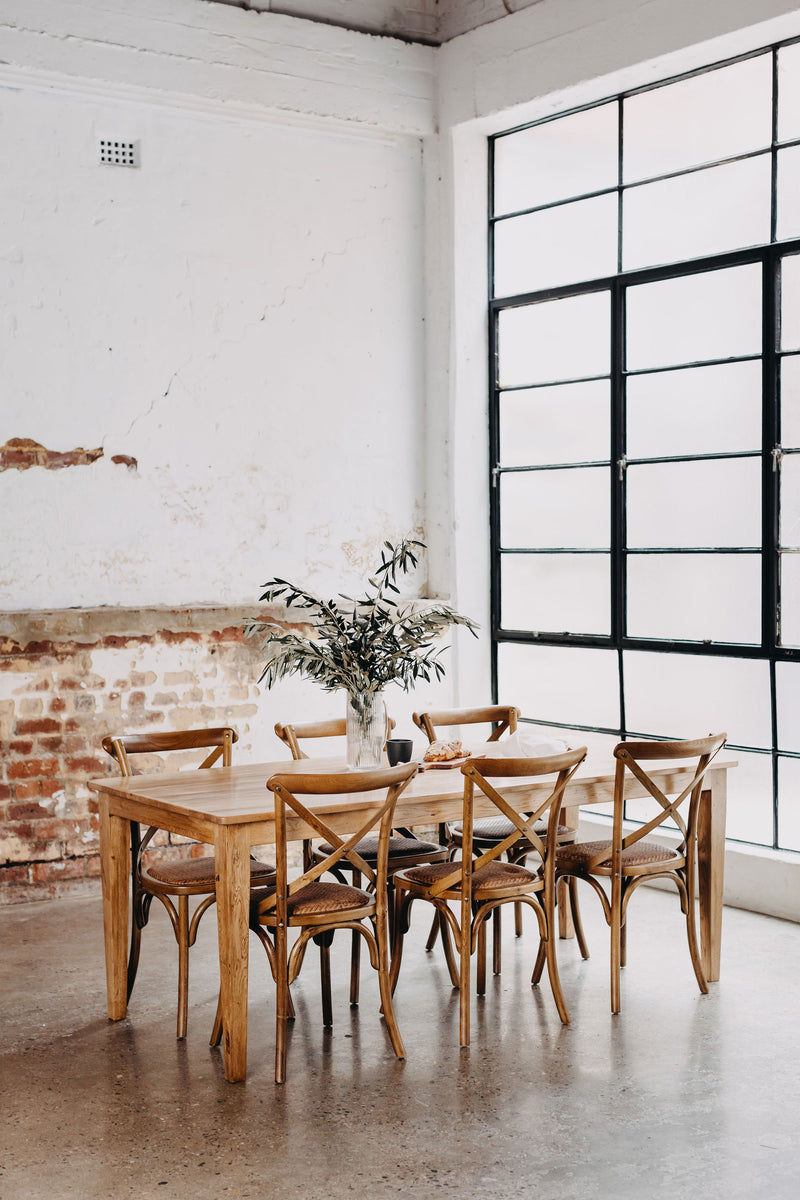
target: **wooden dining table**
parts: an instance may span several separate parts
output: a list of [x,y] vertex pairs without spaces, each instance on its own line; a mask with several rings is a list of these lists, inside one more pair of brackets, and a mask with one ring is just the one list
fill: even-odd
[[[276,773],[345,771],[343,758],[317,758],[249,764],[197,771],[90,780],[89,787],[98,794],[108,1017],[115,1021],[127,1016],[127,962],[131,864],[130,823],[137,822],[212,845],[216,860],[216,896],[225,1079],[233,1083],[246,1078],[250,881],[249,862],[251,847],[275,843],[273,798],[266,781]],[[698,830],[698,885],[701,949],[704,972],[710,981],[719,979],[720,962],[727,770],[733,763],[714,763],[705,776]],[[429,826],[461,818],[463,776],[459,770],[425,769],[414,777],[398,801],[395,818],[397,827]],[[614,775],[595,772],[588,757],[569,788],[561,822],[577,829],[580,807],[608,803],[613,799]],[[353,771],[354,791],[343,796],[315,797],[314,806],[337,833],[348,834],[375,803],[375,794],[357,792],[358,771]],[[502,792],[523,810],[552,785],[541,780],[519,777],[503,780]],[[651,772],[664,791],[679,790],[693,776],[691,769],[672,769]],[[295,841],[310,837],[314,832],[298,818],[288,821],[287,835]],[[493,814],[489,800],[475,796],[475,817]],[[625,796],[646,794],[632,779]]]

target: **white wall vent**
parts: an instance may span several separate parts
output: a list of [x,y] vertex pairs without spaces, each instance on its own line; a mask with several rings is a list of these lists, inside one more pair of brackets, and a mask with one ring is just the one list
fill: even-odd
[[140,167],[140,145],[138,141],[125,141],[108,138],[101,138],[99,142],[99,163],[105,164],[129,167]]

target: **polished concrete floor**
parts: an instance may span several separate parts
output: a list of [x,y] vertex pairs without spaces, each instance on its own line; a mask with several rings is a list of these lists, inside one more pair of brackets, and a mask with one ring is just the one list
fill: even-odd
[[375,976],[365,969],[360,1009],[347,1006],[347,943],[334,947],[335,1027],[326,1034],[321,1027],[316,960],[310,956],[294,990],[297,1018],[289,1043],[289,1082],[278,1089],[273,1082],[273,994],[262,949],[254,942],[251,955],[249,1079],[231,1086],[223,1078],[220,1055],[206,1044],[215,1009],[215,924],[206,917],[192,959],[189,1035],[181,1044],[174,1037],[176,956],[168,921],[158,912],[146,932],[139,977],[127,1020],[112,1024],[106,1018],[100,900],[39,903],[0,910],[0,1014],[2,1021],[0,1185],[1,1200],[123,1199],[198,1200],[213,1197],[325,1200],[330,1197],[522,1196],[546,1200],[651,1200],[656,1197],[792,1199],[800,1196],[800,926],[726,908],[722,980],[703,998],[695,987],[676,899],[650,890],[634,897],[621,1016],[609,1015],[607,930],[590,893],[583,902],[593,958],[581,963],[574,942],[560,942],[559,955],[572,1025],[561,1027],[547,985],[531,990],[532,932],[517,942],[506,919],[503,972],[474,1005],[472,1047],[458,1048],[458,997],[449,984],[440,953],[425,954],[426,910],[420,909],[407,945],[396,1005],[409,1059],[397,1063],[379,1017]]

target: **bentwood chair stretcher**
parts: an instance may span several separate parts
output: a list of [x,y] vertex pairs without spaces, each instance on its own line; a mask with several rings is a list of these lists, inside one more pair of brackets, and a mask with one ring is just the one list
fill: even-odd
[[[137,821],[214,844],[217,869],[217,909],[225,1076],[230,1082],[242,1080],[246,1077],[248,951],[251,847],[276,842],[274,800],[265,783],[273,774],[308,773],[309,761],[283,761],[194,772],[89,781],[99,800],[108,1015],[113,1020],[125,1018],[127,999],[127,936],[129,907],[130,821]],[[705,778],[698,828],[698,862],[701,950],[706,979],[719,979],[726,794],[726,763],[714,763]],[[424,771],[415,776],[398,801],[394,820],[399,826],[428,825],[461,818],[463,802],[463,778],[459,771]],[[614,792],[614,775],[593,774],[589,761],[570,783],[570,806],[563,810],[565,824],[575,820],[577,806],[610,802]],[[314,805],[338,834],[352,833],[354,819],[376,804],[374,795],[315,796]],[[528,792],[533,799],[544,785],[525,777],[503,782],[503,793]],[[315,832],[297,818],[287,818],[287,839],[301,841]],[[313,770],[324,772],[343,770],[342,758],[313,760]],[[492,806],[476,797],[475,817],[489,815]],[[668,769],[661,773],[665,789],[676,773]]]

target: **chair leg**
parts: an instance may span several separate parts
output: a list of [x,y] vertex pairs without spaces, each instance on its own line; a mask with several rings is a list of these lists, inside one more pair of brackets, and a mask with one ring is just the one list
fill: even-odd
[[622,883],[620,878],[612,876],[611,885],[611,919],[610,923],[611,935],[610,969],[611,973],[611,1011],[615,1014],[620,1013],[620,982],[622,923],[621,907],[622,903]]
[[540,940],[531,980],[531,985],[536,986],[539,984],[546,960],[546,948],[544,940],[540,938]]
[[[482,922],[478,934],[476,981],[477,985],[476,989],[478,995],[484,995],[486,990],[486,923]],[[462,930],[462,944],[469,935]],[[462,950],[462,960],[463,958],[463,948]],[[462,1045],[469,1044],[463,1042]]]
[[498,907],[493,910],[492,915],[493,955],[493,975],[501,975],[502,955],[501,930],[501,909]]
[[425,948],[427,952],[431,952],[436,942],[439,929],[439,915],[435,909],[433,919],[426,943]]
[[627,958],[627,921],[625,921],[621,924],[620,931],[620,963],[621,967],[625,967]]
[[[522,923],[522,904],[517,901],[514,905],[515,935],[519,939],[522,935],[523,930]],[[527,859],[527,854],[518,860],[518,865],[525,867]]]
[[561,986],[557,960],[555,938],[550,934],[544,943],[544,947],[547,964],[549,978],[559,1016],[563,1024],[570,1024],[570,1018]]
[[188,1021],[188,978],[189,932],[188,895],[179,895],[178,900],[178,927],[177,934],[179,958],[178,1001],[177,1026],[177,1038],[182,1040],[186,1037]]
[[210,1047],[215,1047],[220,1044],[222,1036],[222,1025],[221,1002],[221,998],[218,998],[218,1001],[212,1031],[209,1042]]
[[391,970],[389,956],[387,921],[378,919],[375,924],[376,939],[378,946],[378,965],[379,987],[381,1002],[381,1011],[384,1017],[395,1054],[398,1059],[405,1059],[406,1053],[393,1006],[392,995]]
[[[361,935],[354,929],[352,933],[351,956],[350,991],[350,1006],[357,1006],[359,1000],[360,966]],[[352,877],[352,887],[361,887],[361,873],[354,870]]]
[[566,882],[568,886],[568,895],[576,938],[582,959],[587,960],[590,956],[582,924],[578,896],[578,880],[572,875]]
[[437,913],[439,926],[442,940],[442,945],[448,970],[453,987],[458,987],[460,976],[455,957],[447,924],[447,918],[441,913]]
[[[470,980],[471,952],[471,914],[469,904],[462,901],[461,912],[459,994],[459,1043],[462,1048],[470,1045],[470,1017],[471,1003]],[[478,961],[481,962],[481,945],[483,950],[484,991],[485,989],[485,937],[486,927],[484,922],[479,932],[478,949]]]
[[323,1025],[330,1028],[333,1024],[331,989],[330,958],[330,941],[320,941],[320,964],[322,995]]
[[277,983],[276,1006],[276,1040],[275,1083],[280,1084],[285,1083],[286,1075],[287,1025],[287,1005],[289,989],[288,980],[288,961],[287,932],[285,926],[278,925],[275,931],[275,963]]
[[129,1001],[132,993],[138,969],[140,953],[142,931],[136,919],[136,908],[135,903],[132,917],[130,949],[127,972],[127,1000]]

